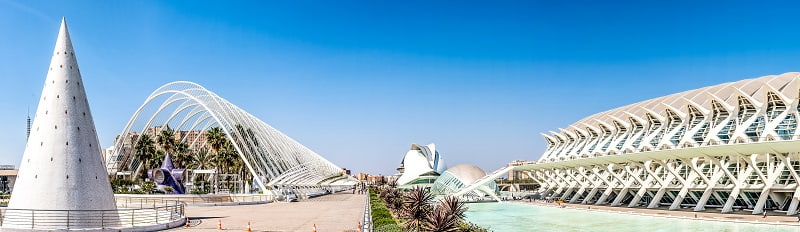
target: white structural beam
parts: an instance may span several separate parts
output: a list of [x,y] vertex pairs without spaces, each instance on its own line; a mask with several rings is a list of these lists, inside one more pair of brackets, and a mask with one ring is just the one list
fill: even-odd
[[722,84],[683,92],[636,103],[590,116],[562,129],[544,136],[548,146],[538,163],[514,167],[514,171],[526,171],[542,185],[538,191],[545,196],[568,200],[574,203],[620,206],[676,209],[692,207],[695,212],[717,207],[724,213],[740,208],[751,209],[755,215],[766,210],[786,211],[789,215],[797,213],[800,202],[800,134],[798,127],[800,96],[800,73],[794,72]]
[[109,164],[108,171],[127,170],[137,170],[141,164],[134,155],[135,145],[141,134],[156,136],[158,131],[168,127],[178,132],[193,135],[179,139],[190,143],[190,147],[205,146],[205,132],[213,127],[218,127],[225,133],[225,138],[231,142],[232,148],[239,156],[248,172],[254,176],[255,183],[262,191],[267,192],[275,186],[317,186],[324,182],[328,185],[351,185],[355,183],[355,179],[342,173],[342,169],[309,149],[223,98],[199,85],[188,81],[179,81],[169,83],[155,90],[136,111],[124,128],[115,142],[114,151],[110,154],[121,161]]

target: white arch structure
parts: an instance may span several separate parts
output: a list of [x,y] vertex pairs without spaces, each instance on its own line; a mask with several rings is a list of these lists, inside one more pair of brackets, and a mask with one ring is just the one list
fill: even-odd
[[140,165],[133,152],[132,146],[140,136],[128,136],[137,133],[155,133],[154,127],[158,128],[167,125],[178,133],[183,132],[189,134],[181,139],[192,147],[203,145],[205,132],[214,127],[219,127],[223,130],[250,173],[255,177],[255,182],[262,191],[267,192],[271,189],[292,188],[312,188],[322,186],[351,185],[355,183],[355,179],[343,173],[341,168],[284,134],[223,98],[195,83],[186,81],[176,81],[164,85],[154,91],[135,112],[115,142],[112,157],[118,157],[119,162],[108,162],[109,170],[123,170],[136,171]]
[[648,100],[589,116],[557,132],[542,135],[549,145],[537,164],[518,166],[513,169],[526,172],[541,184],[541,191],[544,195],[575,203],[618,206],[655,208],[665,206],[672,210],[688,207],[700,212],[709,207],[720,208],[723,213],[730,212],[735,208],[750,208],[755,215],[767,210],[786,211],[789,215],[797,213],[800,202],[800,134],[798,127],[800,99],[800,73],[793,72],[721,84]]

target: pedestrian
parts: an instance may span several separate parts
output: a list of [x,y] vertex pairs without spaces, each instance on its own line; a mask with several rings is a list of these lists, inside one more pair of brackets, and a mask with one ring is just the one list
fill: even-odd
[[767,216],[767,212],[765,209],[763,212],[763,217],[761,218],[766,218]]
[[798,219],[798,223],[800,223],[800,214],[797,215]]

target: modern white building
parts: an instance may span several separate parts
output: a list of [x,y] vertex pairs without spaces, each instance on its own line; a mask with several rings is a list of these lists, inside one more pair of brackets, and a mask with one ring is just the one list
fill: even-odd
[[116,140],[113,148],[106,155],[115,161],[107,163],[109,172],[129,172],[134,173],[147,169],[135,155],[137,140],[146,135],[155,138],[160,130],[170,128],[179,134],[178,139],[190,148],[207,146],[206,132],[213,128],[219,128],[224,136],[230,143],[232,148],[243,162],[247,172],[253,176],[252,184],[264,193],[274,193],[279,195],[292,194],[296,191],[305,192],[318,192],[329,186],[351,186],[358,181],[354,178],[343,173],[341,168],[283,133],[213,92],[196,83],[185,81],[176,81],[164,85],[154,91],[135,112]]
[[423,146],[416,144],[412,144],[410,149],[404,157],[398,170],[401,174],[397,181],[397,185],[401,186],[406,185],[415,185],[419,184],[428,185],[432,184],[435,179],[446,169],[446,165],[436,148],[435,144],[432,143],[425,146]]
[[541,183],[541,194],[574,203],[628,207],[667,208],[671,210],[688,207],[698,211],[714,208],[724,213],[740,208],[751,209],[754,215],[767,210],[785,211],[789,215],[796,214],[800,200],[800,141],[797,128],[800,82],[800,73],[792,72],[705,87],[640,102],[592,115],[562,129],[542,135],[549,145],[538,163],[514,167],[518,171],[523,171]]
[[[461,164],[449,168],[440,175],[435,181],[431,187],[431,193],[438,195],[450,195],[458,191],[467,186],[474,184],[479,180],[485,177],[486,173],[480,168],[473,165]],[[466,192],[460,196],[476,199],[482,198],[488,196],[500,201],[496,194],[497,190],[497,184],[493,181],[487,181],[474,188],[470,191]]]

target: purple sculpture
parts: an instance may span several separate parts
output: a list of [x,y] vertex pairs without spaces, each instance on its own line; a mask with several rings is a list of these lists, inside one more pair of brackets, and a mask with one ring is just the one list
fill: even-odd
[[153,169],[148,171],[148,177],[156,183],[158,189],[163,191],[166,186],[172,187],[172,194],[185,194],[185,189],[182,183],[185,179],[185,175],[187,174],[185,169],[175,169],[173,163],[169,154],[167,154],[164,159],[161,168],[157,169]]

